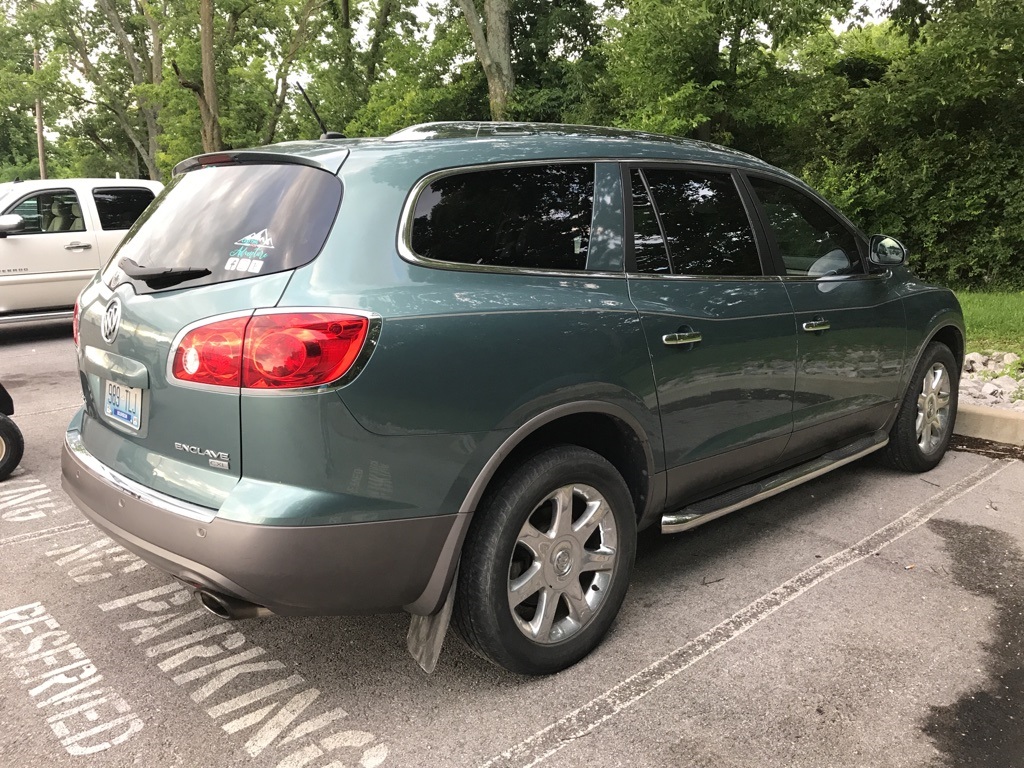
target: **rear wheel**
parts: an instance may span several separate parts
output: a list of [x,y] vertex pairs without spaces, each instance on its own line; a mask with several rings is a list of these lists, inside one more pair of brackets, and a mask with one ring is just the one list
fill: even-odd
[[890,434],[890,441],[886,450],[886,457],[893,466],[910,472],[922,472],[930,470],[940,462],[949,444],[954,426],[958,402],[959,370],[955,359],[948,347],[939,342],[932,342],[926,349],[918,365]]
[[610,463],[595,452],[576,446],[563,446],[546,450],[522,464],[484,498],[467,536],[460,565],[455,614],[456,626],[472,648],[486,659],[511,671],[524,674],[549,674],[571,666],[589,653],[602,639],[616,616],[626,592],[635,553],[636,530],[633,503],[625,482]]
[[0,480],[6,479],[15,469],[23,457],[24,443],[22,433],[15,423],[7,415],[0,414]]

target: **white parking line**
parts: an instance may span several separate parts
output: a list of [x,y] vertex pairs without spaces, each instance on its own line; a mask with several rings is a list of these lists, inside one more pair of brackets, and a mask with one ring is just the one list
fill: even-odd
[[702,635],[668,654],[622,682],[502,753],[487,760],[481,768],[512,766],[530,767],[538,764],[630,707],[696,663],[718,650],[818,584],[885,547],[922,525],[944,508],[994,477],[1014,463],[995,460],[936,495],[852,546],[833,555],[787,581]]
[[28,522],[69,510],[71,505],[67,498],[54,497],[51,490],[37,478],[31,475],[25,475],[8,479],[0,489],[0,520],[7,522]]
[[43,415],[71,410],[75,410],[82,407],[82,402],[79,400],[74,403],[64,406],[37,411],[28,411],[24,412],[19,410],[17,414],[16,418],[21,419],[30,416]]
[[0,546],[38,540],[82,529],[91,526],[90,522],[86,520],[80,520],[76,522],[41,530],[23,533],[0,539]]

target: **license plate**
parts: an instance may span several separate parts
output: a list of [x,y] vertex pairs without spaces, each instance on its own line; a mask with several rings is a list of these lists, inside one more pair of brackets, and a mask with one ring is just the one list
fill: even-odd
[[141,427],[141,415],[142,389],[138,388],[125,386],[112,381],[106,380],[104,384],[105,397],[104,402],[104,413],[118,423],[137,430]]

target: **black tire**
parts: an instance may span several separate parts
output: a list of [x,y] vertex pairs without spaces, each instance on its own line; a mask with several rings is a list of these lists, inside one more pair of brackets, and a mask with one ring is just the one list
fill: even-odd
[[21,461],[24,449],[24,441],[21,431],[13,421],[5,415],[0,414],[0,481],[4,480],[11,474]]
[[885,457],[890,465],[908,472],[927,472],[940,462],[948,447],[954,429],[957,409],[960,372],[958,364],[949,348],[940,342],[932,342],[924,351],[905,394],[896,420],[890,432],[890,441],[886,448]]
[[[490,490],[477,510],[465,541],[459,571],[454,618],[457,629],[473,650],[495,664],[516,673],[534,675],[554,673],[575,664],[597,646],[615,619],[626,593],[636,550],[636,524],[633,500],[622,477],[608,461],[592,451],[576,446],[560,446],[547,449],[524,462]],[[516,608],[513,586],[517,580],[524,585]],[[572,511],[569,517],[556,515],[559,509]],[[589,524],[581,526],[585,514],[590,516]],[[528,521],[539,535],[526,529]]]

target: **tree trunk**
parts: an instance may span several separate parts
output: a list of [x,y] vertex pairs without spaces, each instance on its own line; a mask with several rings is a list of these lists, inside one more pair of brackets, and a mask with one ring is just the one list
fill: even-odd
[[394,6],[393,0],[380,0],[377,17],[375,21],[373,34],[367,54],[366,77],[366,87],[367,93],[375,78],[377,68],[380,63],[382,42],[387,32],[387,25]]
[[[152,36],[153,57],[151,58],[145,47],[137,47],[123,25],[115,4],[110,0],[99,0],[98,5],[106,16],[114,33],[124,59],[128,65],[134,85],[140,86],[150,83],[158,86],[162,72],[162,41],[159,34],[159,28],[156,24],[147,5],[143,3],[142,8],[149,24]],[[147,95],[138,97],[138,109],[145,123],[146,136],[145,145],[138,149],[147,168],[147,173],[152,180],[159,180],[160,176],[156,163],[158,147],[160,105]]]
[[202,94],[199,100],[203,123],[203,144],[205,152],[214,152],[223,149],[221,129],[219,122],[219,104],[217,92],[214,40],[214,17],[213,0],[200,0],[200,35],[202,70]]
[[484,0],[484,20],[480,18],[473,0],[458,0],[468,24],[478,59],[483,67],[488,84],[490,108],[492,120],[500,121],[507,119],[508,103],[515,84],[511,64],[511,46],[509,16],[509,0]]
[[[162,83],[163,68],[164,64],[163,45],[160,24],[152,13],[148,3],[143,3],[142,7],[151,31],[152,51],[150,62],[150,79],[153,85],[159,87]],[[160,174],[154,162],[159,149],[159,137],[161,130],[158,118],[159,104],[154,104],[150,107],[153,128],[149,135],[149,152],[144,158],[150,178],[154,180],[159,180]],[[146,118],[149,126],[150,118]]]

